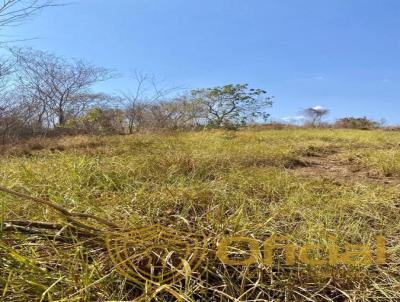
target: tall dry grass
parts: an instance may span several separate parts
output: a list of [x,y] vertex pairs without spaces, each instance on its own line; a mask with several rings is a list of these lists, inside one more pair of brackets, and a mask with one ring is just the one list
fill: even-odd
[[[83,136],[34,141],[3,150],[0,159],[0,182],[4,185],[36,196],[45,197],[68,209],[97,215],[125,227],[136,228],[158,223],[182,230],[189,229],[204,232],[209,238],[207,257],[199,271],[203,272],[174,285],[173,290],[188,301],[400,301],[399,252],[400,248],[399,193],[397,185],[336,178],[322,177],[318,174],[303,176],[296,173],[296,167],[303,164],[306,156],[327,156],[335,149],[333,156],[343,163],[356,167],[380,172],[379,177],[400,176],[400,155],[397,150],[400,143],[400,133],[380,131],[301,129],[276,130],[213,131],[189,133],[145,134],[132,136],[92,137]],[[2,231],[0,245],[1,268],[0,273],[0,294],[2,301],[123,301],[132,300],[142,295],[146,288],[130,283],[116,272],[103,247],[70,234],[62,234],[68,239],[60,240],[16,232]],[[283,261],[282,255],[277,255],[275,266],[268,266],[260,263],[246,267],[224,265],[215,255],[218,243],[225,236],[245,236],[254,238],[261,242],[273,234],[292,235],[292,242],[300,246],[312,242],[327,245],[326,237],[337,234],[341,248],[348,242],[375,245],[375,237],[383,233],[387,242],[387,265],[362,265],[308,266],[299,261],[293,266],[277,265]],[[63,218],[50,209],[0,193],[2,221],[19,220],[45,221],[65,224]],[[158,301],[175,300],[165,290],[152,299]]]

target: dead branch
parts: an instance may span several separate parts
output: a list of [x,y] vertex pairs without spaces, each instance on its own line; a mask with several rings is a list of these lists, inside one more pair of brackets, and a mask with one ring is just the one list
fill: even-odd
[[46,7],[59,6],[51,0],[30,0],[26,1],[22,0],[4,0],[0,5],[0,28],[7,26],[13,26],[18,25],[25,20]]
[[[81,232],[72,226],[66,227],[60,224],[45,223],[41,222],[31,221],[4,221],[0,229],[3,232],[16,232],[26,234],[33,235],[41,239],[55,240],[62,242],[75,242],[76,238],[83,238],[92,240],[96,241],[100,240],[102,242],[101,238],[99,238],[97,234],[93,234],[85,232]],[[50,232],[52,231],[59,231],[57,232]],[[72,232],[67,234],[64,234],[68,232]],[[71,237],[70,235],[74,235]]]
[[4,221],[4,224],[14,225],[18,226],[31,227],[45,229],[57,230],[61,230],[64,226],[60,224],[43,222],[32,221],[22,220],[12,220],[8,221]]
[[18,192],[9,189],[5,187],[0,185],[0,190],[11,195],[30,200],[37,203],[42,204],[54,209],[64,216],[66,219],[76,226],[92,231],[98,232],[102,230],[96,228],[77,221],[74,217],[94,220],[101,224],[106,226],[112,229],[119,229],[118,226],[102,218],[89,214],[76,212],[72,212],[52,202],[31,196]]

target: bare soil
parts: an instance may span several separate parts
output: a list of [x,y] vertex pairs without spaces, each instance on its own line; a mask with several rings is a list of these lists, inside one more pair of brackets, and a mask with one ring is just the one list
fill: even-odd
[[305,152],[297,164],[292,167],[297,175],[307,177],[314,177],[317,175],[320,177],[332,179],[341,182],[364,182],[385,185],[397,186],[400,190],[400,179],[397,177],[385,176],[375,171],[355,165],[348,161],[338,158],[337,154],[340,152],[340,149],[335,148],[319,152],[320,151],[315,152],[311,151]]

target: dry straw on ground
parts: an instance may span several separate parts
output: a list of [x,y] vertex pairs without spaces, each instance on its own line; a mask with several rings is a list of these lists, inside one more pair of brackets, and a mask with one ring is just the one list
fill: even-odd
[[[400,132],[317,129],[283,129],[277,130],[211,131],[190,133],[144,134],[108,137],[72,137],[38,140],[2,149],[0,160],[0,183],[10,189],[44,200],[50,200],[70,213],[85,213],[85,217],[66,214],[61,216],[44,204],[25,202],[8,194],[0,193],[2,212],[0,294],[2,301],[125,301],[142,296],[148,289],[129,282],[116,272],[103,246],[98,244],[96,231],[72,226],[75,219],[97,229],[99,225],[92,215],[124,228],[137,228],[157,223],[174,228],[197,230],[209,235],[208,253],[200,273],[170,286],[173,291],[162,288],[151,288],[154,301],[174,301],[171,291],[187,301],[396,301],[400,299],[400,260],[399,225]],[[327,236],[338,235],[343,246],[345,242],[373,244],[377,235],[385,235],[388,261],[385,265],[357,266],[340,265],[310,267],[300,263],[293,266],[265,266],[262,262],[246,267],[223,265],[215,255],[217,244],[224,236],[248,236],[262,242],[272,234],[290,234],[299,246],[309,243],[325,244]],[[277,261],[282,260],[282,255],[277,255]]]

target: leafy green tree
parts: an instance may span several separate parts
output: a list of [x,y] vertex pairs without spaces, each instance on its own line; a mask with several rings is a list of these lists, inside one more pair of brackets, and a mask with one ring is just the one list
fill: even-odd
[[220,87],[209,88],[193,90],[192,92],[193,101],[197,102],[203,106],[206,113],[205,117],[208,124],[217,127],[227,127],[233,125],[244,125],[250,121],[254,121],[260,118],[266,120],[269,116],[266,110],[272,106],[272,97],[264,96],[268,93],[262,89],[250,89],[247,84],[239,84],[233,85],[231,84]]

